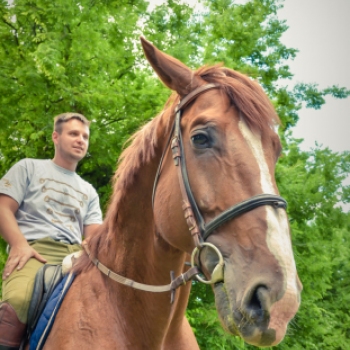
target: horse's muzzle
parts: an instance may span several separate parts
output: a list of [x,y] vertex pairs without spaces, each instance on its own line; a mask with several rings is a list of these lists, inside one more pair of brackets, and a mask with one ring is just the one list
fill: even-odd
[[276,345],[283,340],[289,322],[294,316],[299,306],[299,301],[293,296],[288,296],[289,300],[288,303],[283,303],[281,310],[272,312],[275,307],[282,300],[276,300],[276,294],[269,288],[262,283],[258,283],[248,288],[241,298],[237,297],[238,293],[235,292],[235,287],[239,289],[239,286],[235,286],[229,283],[225,279],[224,283],[215,284],[213,288],[215,295],[216,305],[221,322],[223,326],[229,333],[242,337],[244,341],[252,345],[263,347],[264,346],[272,346]]

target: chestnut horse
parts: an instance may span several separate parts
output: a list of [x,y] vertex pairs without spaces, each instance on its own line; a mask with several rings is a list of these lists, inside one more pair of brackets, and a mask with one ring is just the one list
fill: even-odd
[[[230,69],[219,66],[203,67],[194,72],[177,60],[163,53],[145,40],[141,39],[146,57],[164,84],[176,92],[170,99],[162,113],[152,120],[133,136],[131,144],[123,152],[118,169],[114,177],[114,188],[104,222],[95,236],[89,240],[87,250],[79,259],[75,268],[77,275],[60,309],[44,349],[191,349],[198,349],[198,344],[188,322],[184,316],[192,283],[179,287],[170,303],[171,294],[168,290],[176,288],[180,280],[187,281],[200,270],[199,280],[213,284],[219,318],[227,331],[242,338],[248,343],[258,346],[276,345],[283,339],[289,322],[297,312],[300,302],[301,285],[296,270],[284,200],[279,196],[274,177],[275,165],[281,151],[281,144],[276,131],[279,120],[269,100],[259,85],[247,77]],[[148,291],[135,289],[139,286],[167,286],[166,291],[154,290]],[[170,271],[180,277],[171,285]],[[185,264],[191,254],[192,267],[189,271]],[[129,281],[126,285],[117,279]]]

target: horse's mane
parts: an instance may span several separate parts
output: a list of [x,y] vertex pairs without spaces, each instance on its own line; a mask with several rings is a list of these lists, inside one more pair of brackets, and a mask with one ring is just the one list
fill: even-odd
[[[157,135],[158,128],[163,128],[163,134],[168,135],[170,132],[174,117],[174,109],[179,100],[178,94],[173,94],[169,99],[161,113],[145,125],[130,138],[126,147],[119,158],[117,170],[113,178],[113,193],[109,202],[107,213],[103,224],[94,238],[95,242],[93,255],[97,253],[97,249],[101,242],[101,235],[107,234],[107,238],[106,243],[112,239],[118,229],[118,210],[129,189],[133,184],[136,176],[141,168],[155,157],[156,151],[159,147]],[[270,132],[272,128],[279,124],[279,119],[271,102],[259,84],[248,77],[236,71],[218,65],[201,67],[193,73],[208,83],[215,83],[220,85],[223,92],[229,97],[231,104],[235,106],[243,117],[251,129],[260,131],[261,133]]]

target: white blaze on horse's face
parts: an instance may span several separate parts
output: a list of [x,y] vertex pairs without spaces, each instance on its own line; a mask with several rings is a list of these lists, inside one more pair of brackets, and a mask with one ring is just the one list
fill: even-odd
[[[285,292],[283,297],[272,306],[270,313],[270,323],[268,327],[276,330],[276,338],[279,339],[284,336],[287,324],[291,317],[292,313],[289,307],[291,299],[297,299],[299,294],[298,280],[289,231],[288,219],[284,210],[274,210],[271,206],[266,206],[267,216],[267,234],[266,238],[268,247],[278,262],[283,271],[285,282]],[[239,128],[253,155],[260,169],[260,180],[262,193],[278,194],[265,157],[260,135],[251,131],[242,117],[239,122]],[[299,305],[299,300],[296,301],[295,305]],[[289,311],[283,312],[284,309]],[[282,329],[278,328],[283,325]]]

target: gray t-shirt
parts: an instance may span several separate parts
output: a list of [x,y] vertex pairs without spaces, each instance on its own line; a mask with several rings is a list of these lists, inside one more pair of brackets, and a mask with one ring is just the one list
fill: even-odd
[[14,165],[0,181],[0,192],[9,196],[18,202],[19,206],[16,216],[19,227],[27,240],[34,240],[46,237],[72,244],[80,244],[82,240],[83,227],[92,224],[99,224],[103,221],[97,193],[93,187],[74,172],[68,170],[58,166],[52,160],[23,159]]

